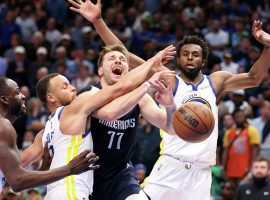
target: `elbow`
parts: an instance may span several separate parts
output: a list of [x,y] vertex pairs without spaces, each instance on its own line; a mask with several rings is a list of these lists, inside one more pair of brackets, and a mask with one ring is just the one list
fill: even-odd
[[107,121],[110,122],[111,122],[117,119],[117,113],[114,111],[110,111],[106,112],[106,113],[102,118]]
[[23,183],[18,180],[16,180],[12,183],[10,183],[10,186],[14,192],[19,192],[23,190],[24,189],[26,188],[23,187]]

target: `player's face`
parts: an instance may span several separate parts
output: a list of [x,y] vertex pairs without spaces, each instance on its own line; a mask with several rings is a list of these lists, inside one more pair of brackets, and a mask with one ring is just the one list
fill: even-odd
[[262,178],[267,176],[268,174],[269,169],[268,164],[266,161],[257,161],[253,163],[252,168],[252,173],[254,177],[258,178]]
[[9,96],[6,98],[8,98],[9,108],[9,112],[13,115],[18,116],[21,114],[25,113],[26,111],[25,101],[25,97],[21,92],[16,82],[15,82],[11,80],[6,80],[9,82],[7,83],[9,86]]
[[118,51],[112,51],[104,55],[103,62],[102,66],[99,69],[99,74],[104,81],[109,85],[112,85],[119,81],[122,76],[128,72],[128,63],[126,58],[125,55]]
[[55,102],[61,106],[64,106],[69,104],[76,98],[77,94],[75,87],[70,84],[66,77],[60,75],[55,77],[50,80],[50,87],[49,91],[47,95],[47,99],[50,101],[54,101]]
[[179,67],[182,73],[190,80],[194,80],[198,75],[202,68],[203,61],[202,56],[202,49],[199,45],[193,44],[185,44],[187,45],[183,45],[180,51],[179,59],[178,61]]

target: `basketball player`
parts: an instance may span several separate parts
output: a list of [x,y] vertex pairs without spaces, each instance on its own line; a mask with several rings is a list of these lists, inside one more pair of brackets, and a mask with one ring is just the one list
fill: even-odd
[[60,180],[66,176],[77,174],[96,168],[97,167],[93,165],[97,158],[95,155],[88,150],[83,151],[83,152],[71,160],[64,166],[47,171],[42,171],[34,172],[26,170],[22,167],[21,162],[20,155],[18,149],[16,145],[16,134],[15,130],[12,125],[12,124],[20,114],[26,111],[25,103],[25,99],[24,95],[20,91],[18,85],[12,80],[4,77],[0,77],[0,149],[0,178],[1,182],[0,189],[1,194],[2,189],[7,182],[15,192],[28,188],[40,185],[52,183],[54,181]]
[[[173,132],[171,120],[176,108],[173,102],[172,92],[170,87],[166,87],[160,83],[159,93],[156,95],[158,103],[165,106],[165,110],[160,109],[152,98],[144,91],[132,93],[128,94],[96,111],[92,116],[91,123],[91,130],[94,146],[94,151],[99,155],[101,168],[94,173],[93,199],[98,200],[119,200],[132,199],[147,198],[142,191],[135,177],[134,170],[130,163],[131,158],[136,140],[136,130],[140,113],[146,119],[154,125],[168,132]],[[128,65],[123,66],[118,68],[114,68],[110,65],[105,63],[107,52],[112,52],[119,48],[119,45],[111,45],[104,48],[100,54],[98,62],[99,67],[98,71],[101,82],[94,87],[90,87],[91,92],[94,94],[103,88],[106,88],[117,83],[128,71]],[[108,113],[112,113],[111,118],[107,118]]]
[[[37,85],[37,93],[40,99],[48,106],[49,110],[53,113],[46,124],[43,136],[39,132],[38,138],[35,139],[35,143],[28,149],[24,153],[23,158],[28,158],[23,162],[26,165],[42,155],[41,136],[44,144],[45,140],[49,141],[49,147],[52,151],[54,156],[50,168],[54,168],[62,163],[64,163],[86,147],[92,149],[92,140],[90,132],[90,121],[88,117],[91,113],[114,98],[131,90],[143,81],[152,67],[162,66],[162,62],[172,58],[171,54],[174,54],[174,47],[169,46],[152,58],[148,60],[145,64],[130,72],[125,76],[121,76],[121,80],[117,84],[105,88],[94,94],[91,92],[86,92],[80,95],[76,98],[76,92],[74,87],[70,85],[66,78],[57,74],[50,74],[39,81]],[[68,177],[53,184],[48,185],[48,191],[45,199],[51,199],[56,196],[60,199],[87,199],[91,193],[93,184],[92,173],[85,173],[79,176],[74,176]],[[127,66],[127,61],[125,55],[127,52],[124,47],[120,46],[113,51],[107,52],[104,54],[100,53],[104,56],[103,64],[112,66],[113,70],[118,71]],[[167,73],[167,72],[154,75],[148,82],[147,81],[131,92],[135,96],[148,91],[150,87],[149,82],[154,86],[158,83],[159,76]],[[72,134],[83,134],[78,136]],[[169,74],[174,74],[170,72]]]
[[[176,135],[172,135],[162,132],[163,140],[164,144],[161,153],[161,157],[154,167],[150,175],[145,184],[144,191],[154,200],[172,199],[189,200],[210,200],[210,195],[211,175],[210,166],[215,164],[216,156],[216,147],[218,131],[217,128],[217,107],[216,103],[223,93],[239,89],[243,89],[258,86],[267,72],[270,62],[269,58],[270,54],[270,35],[262,30],[260,21],[254,21],[252,29],[253,35],[258,42],[262,43],[265,47],[260,57],[252,67],[249,72],[235,75],[224,71],[215,72],[209,76],[202,74],[202,69],[207,65],[208,49],[206,42],[197,36],[187,36],[178,43],[177,49],[178,67],[182,72],[176,77],[171,79],[175,102],[178,107],[187,102],[192,101],[196,101],[203,102],[210,107],[214,115],[215,121],[215,127],[211,136],[204,141],[199,143],[189,143],[182,140]],[[79,13],[92,23],[106,45],[120,44],[121,42],[108,28],[101,17],[101,0],[97,0],[97,4],[93,4],[89,1],[84,2],[80,1],[68,0],[73,5],[72,10]],[[130,63],[134,66],[139,65],[145,61],[130,53]],[[160,70],[164,70],[163,66]]]

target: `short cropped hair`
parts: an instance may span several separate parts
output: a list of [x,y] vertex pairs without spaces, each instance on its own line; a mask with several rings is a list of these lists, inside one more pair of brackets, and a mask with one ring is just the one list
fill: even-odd
[[4,77],[0,77],[0,96],[6,95],[8,90],[8,86],[9,87],[7,83],[8,78]]
[[186,35],[182,40],[178,42],[176,46],[177,56],[179,59],[181,49],[182,47],[183,46],[187,44],[194,44],[199,45],[202,49],[202,58],[205,62],[205,65],[207,62],[209,53],[209,49],[207,44],[205,40],[200,37],[196,35]]
[[53,73],[48,75],[47,75],[39,80],[36,86],[36,93],[40,100],[45,104],[47,104],[47,101],[46,96],[49,90],[50,86],[50,80],[55,77],[61,74],[56,73]]
[[122,45],[117,44],[113,45],[105,46],[102,50],[99,55],[98,61],[97,65],[98,63],[98,67],[101,67],[103,63],[104,56],[108,53],[112,51],[118,51],[122,53],[126,58],[128,61],[128,53],[127,49]]

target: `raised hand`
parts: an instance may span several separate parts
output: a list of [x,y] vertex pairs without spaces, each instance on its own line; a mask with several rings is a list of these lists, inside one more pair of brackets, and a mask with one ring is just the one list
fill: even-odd
[[154,90],[155,92],[155,98],[158,103],[163,105],[167,107],[169,106],[173,106],[174,104],[172,92],[171,84],[168,80],[168,76],[175,76],[175,71],[165,70],[154,74],[148,81],[149,82],[151,86],[151,90]]
[[101,0],[97,0],[97,3],[95,4],[92,3],[91,0],[84,0],[86,1],[78,0],[68,0],[71,5],[72,3],[73,7],[70,7],[71,10],[75,12],[79,13],[89,21],[93,23],[97,20],[101,18]]
[[154,67],[158,68],[162,66],[163,65],[165,65],[168,61],[173,59],[175,54],[176,54],[176,50],[174,46],[172,45],[169,46],[160,51],[154,56],[150,59],[148,59],[154,61]]
[[82,173],[89,170],[94,170],[100,167],[99,165],[95,165],[95,162],[99,159],[94,152],[92,154],[90,150],[85,150],[71,160],[68,165],[72,175],[73,173],[74,175]]
[[255,20],[252,27],[252,33],[256,40],[262,44],[266,46],[270,47],[270,35],[264,31],[262,29],[262,22],[259,20]]

